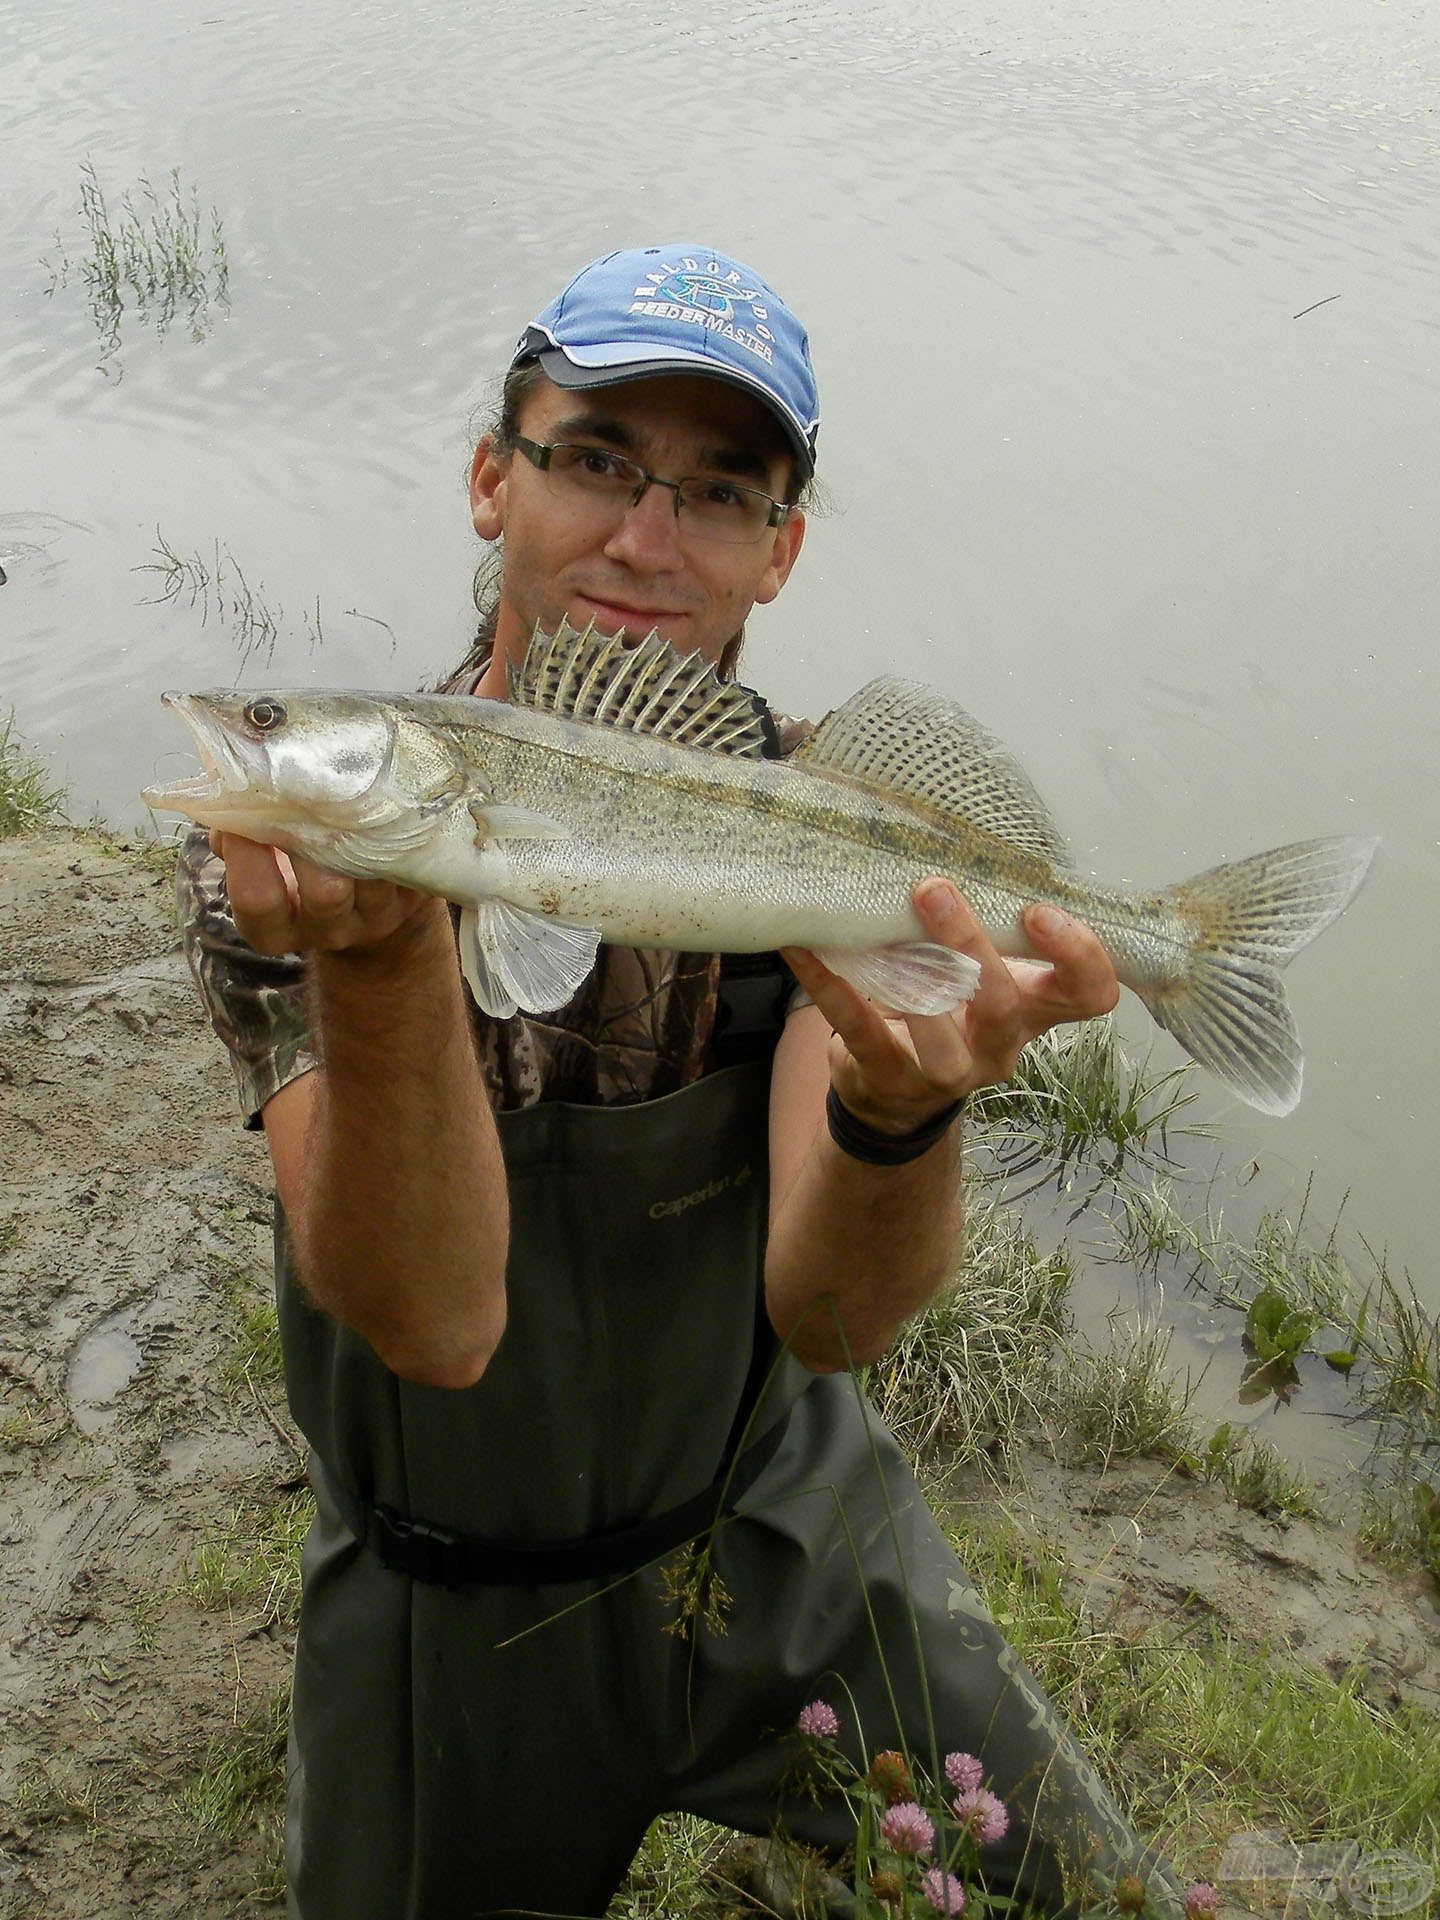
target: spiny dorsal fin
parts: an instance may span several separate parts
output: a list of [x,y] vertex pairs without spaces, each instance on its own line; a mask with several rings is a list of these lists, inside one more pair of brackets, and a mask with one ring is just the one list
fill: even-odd
[[654,632],[637,646],[625,646],[622,636],[606,637],[591,624],[579,634],[565,620],[553,637],[537,625],[520,667],[508,668],[509,695],[514,704],[576,720],[659,736],[678,744],[751,757],[774,751],[774,723],[761,699],[745,687],[721,681],[699,654],[681,656]]
[[1070,864],[1064,840],[1026,774],[1003,747],[963,709],[923,685],[889,676],[868,683],[832,712],[796,750],[792,763],[882,791],[902,794],[947,817],[964,820],[1026,852],[1039,855],[1061,867]]

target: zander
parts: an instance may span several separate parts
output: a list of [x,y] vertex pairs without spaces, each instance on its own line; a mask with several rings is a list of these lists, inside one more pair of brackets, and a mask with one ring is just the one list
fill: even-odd
[[864,993],[901,1012],[945,1012],[975,991],[976,963],[925,939],[910,898],[918,881],[937,873],[955,881],[1002,954],[1029,955],[1021,913],[1034,900],[1054,903],[1095,929],[1122,980],[1194,1057],[1253,1107],[1284,1114],[1299,1100],[1303,1056],[1278,971],[1345,908],[1363,880],[1377,843],[1340,836],[1303,842],[1228,864],[1154,894],[1093,888],[1075,872],[1045,806],[1010,755],[957,705],[921,685],[886,676],[857,691],[784,760],[773,757],[773,726],[759,698],[652,636],[638,645],[563,626],[554,637],[537,630],[504,703],[466,696],[315,692],[165,694],[196,738],[205,773],[143,793],[147,804],[290,851],[352,877],[389,879],[459,903],[461,967],[480,1007],[498,1017],[564,1005],[591,969],[599,942],[704,952],[807,947]]

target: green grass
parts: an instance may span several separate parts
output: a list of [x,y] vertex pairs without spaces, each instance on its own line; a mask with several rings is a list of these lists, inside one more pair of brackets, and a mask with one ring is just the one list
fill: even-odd
[[1177,1126],[1178,1118],[1195,1099],[1190,1065],[1153,1072],[1148,1059],[1132,1063],[1122,1047],[1112,1015],[1073,1026],[1055,1027],[1024,1049],[1011,1081],[975,1096],[969,1111],[969,1127],[999,1167],[1010,1174],[1042,1168],[1042,1184],[1053,1177],[1062,1185],[1083,1166],[1094,1169],[1102,1179],[1114,1177],[1129,1161],[1156,1155],[1168,1157],[1171,1132],[1202,1136],[1211,1130],[1197,1121]]
[[1270,1442],[1221,1423],[1201,1446],[1198,1439],[1178,1455],[1180,1465],[1195,1477],[1218,1483],[1237,1505],[1262,1513],[1315,1519],[1325,1517],[1314,1490],[1301,1472],[1293,1468]]
[[262,1904],[278,1904],[285,1899],[285,1881],[282,1858],[288,1700],[285,1690],[278,1690],[210,1741],[191,1773],[175,1792],[174,1805],[181,1818],[200,1835],[231,1842],[252,1831],[259,1836],[262,1862],[249,1890],[251,1899]]
[[1245,1828],[1280,1827],[1293,1841],[1361,1839],[1370,1853],[1391,1847],[1411,1850],[1440,1870],[1440,1751],[1433,1716],[1411,1706],[1381,1707],[1367,1697],[1357,1673],[1335,1678],[1303,1668],[1281,1650],[1226,1638],[1198,1622],[1187,1632],[1161,1625],[1138,1630],[1131,1621],[1098,1619],[1071,1600],[1064,1565],[1045,1545],[1011,1521],[989,1518],[956,1529],[955,1544],[1017,1650],[1034,1669],[1107,1778],[1119,1786],[1141,1828],[1163,1843],[1184,1877],[1209,1877],[1224,1836]]
[[1371,1271],[1362,1277],[1340,1243],[1338,1218],[1318,1245],[1306,1236],[1307,1195],[1294,1222],[1274,1211],[1262,1214],[1250,1239],[1228,1236],[1220,1219],[1207,1211],[1204,1227],[1197,1227],[1177,1205],[1173,1181],[1154,1178],[1148,1189],[1128,1188],[1122,1195],[1122,1217],[1115,1226],[1118,1248],[1138,1265],[1154,1265],[1162,1256],[1176,1260],[1206,1295],[1246,1314],[1254,1337],[1257,1304],[1269,1308],[1264,1320],[1272,1335],[1281,1309],[1295,1317],[1290,1324],[1279,1318],[1280,1346],[1324,1356],[1348,1375],[1356,1408],[1374,1417],[1409,1423],[1420,1435],[1440,1439],[1440,1324],[1420,1300],[1408,1275],[1398,1281],[1362,1238],[1357,1238]]
[[1171,1331],[1152,1326],[1113,1329],[1106,1350],[1082,1349],[1074,1351],[1056,1377],[1049,1405],[1068,1457],[1077,1463],[1104,1466],[1114,1460],[1152,1454],[1173,1459],[1189,1441],[1193,1432],[1189,1414],[1190,1387],[1174,1381],[1167,1368]]
[[292,1624],[299,1613],[299,1552],[314,1511],[313,1497],[307,1489],[298,1489],[271,1500],[252,1502],[238,1508],[224,1521],[207,1529],[178,1589],[203,1612],[233,1612],[258,1615],[262,1624]]
[[26,749],[15,730],[14,709],[0,716],[0,838],[14,837],[48,826],[62,823],[64,818],[65,789],[50,785],[42,763]]
[[982,1445],[1009,1446],[1019,1431],[1036,1418],[1046,1397],[1053,1348],[1065,1325],[1062,1305],[1072,1275],[1064,1255],[1043,1256],[1017,1215],[982,1197],[972,1182],[967,1209],[965,1252],[960,1272],[902,1332],[888,1353],[868,1370],[865,1383],[882,1417],[914,1459],[937,1444],[966,1456]]
[[275,1303],[268,1282],[257,1278],[242,1264],[216,1259],[214,1265],[230,1298],[232,1314],[232,1337],[221,1363],[220,1378],[232,1393],[246,1386],[273,1401],[283,1397],[283,1361]]

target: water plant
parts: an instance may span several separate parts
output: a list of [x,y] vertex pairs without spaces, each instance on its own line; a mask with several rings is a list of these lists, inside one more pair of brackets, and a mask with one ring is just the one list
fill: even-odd
[[[283,611],[268,604],[262,583],[252,586],[228,547],[216,537],[209,558],[197,552],[185,556],[170,545],[157,525],[155,557],[132,570],[158,575],[159,593],[142,604],[178,604],[183,598],[188,607],[198,607],[202,625],[208,624],[212,612],[225,623],[239,645],[241,671],[252,655],[262,653],[268,664],[283,621]],[[316,600],[316,635],[318,639],[319,604]]]
[[1124,1050],[1112,1015],[1043,1033],[1023,1051],[1011,1081],[975,1095],[970,1108],[970,1127],[986,1159],[1005,1175],[1042,1170],[1037,1184],[1071,1185],[1082,1167],[1094,1169],[1099,1183],[1114,1177],[1131,1160],[1156,1156],[1169,1158],[1171,1132],[1205,1135],[1212,1129],[1193,1120],[1176,1129],[1175,1120],[1196,1099],[1189,1063],[1165,1070],[1151,1070],[1150,1054],[1133,1063]]
[[[206,225],[195,188],[183,191],[178,168],[170,170],[167,188],[158,189],[147,176],[109,201],[93,161],[87,159],[81,166],[80,217],[85,236],[77,267],[103,347],[102,363],[118,351],[123,315],[130,308],[163,338],[179,313],[185,315],[193,341],[201,341],[210,330],[212,306],[228,304],[229,260],[219,212],[211,207]],[[67,283],[73,263],[62,234],[56,231],[56,258],[49,262],[51,295]]]
[[1232,1234],[1208,1203],[1202,1221],[1178,1204],[1172,1176],[1153,1173],[1148,1187],[1125,1182],[1110,1218],[1116,1253],[1144,1270],[1168,1263],[1205,1296],[1244,1315],[1244,1338],[1254,1363],[1245,1388],[1252,1398],[1278,1386],[1287,1392],[1299,1379],[1295,1364],[1308,1353],[1346,1377],[1352,1411],[1377,1423],[1377,1440],[1392,1426],[1440,1444],[1440,1323],[1419,1297],[1408,1274],[1397,1277],[1361,1234],[1354,1237],[1364,1260],[1357,1262],[1340,1243],[1340,1213],[1317,1244],[1307,1235],[1308,1185],[1293,1221],[1278,1211],[1264,1211],[1247,1238]]

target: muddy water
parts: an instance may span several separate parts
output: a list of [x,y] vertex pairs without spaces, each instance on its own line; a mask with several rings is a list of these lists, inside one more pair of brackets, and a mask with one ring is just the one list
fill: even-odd
[[[480,13],[447,1],[105,7],[0,0],[0,123],[6,127],[0,345],[6,424],[0,491],[0,697],[70,785],[73,812],[136,821],[138,785],[181,764],[159,689],[231,680],[411,686],[464,646],[473,551],[459,486],[468,422],[522,322],[571,268],[610,245],[711,234],[766,269],[809,319],[824,393],[822,468],[832,495],[788,593],[753,626],[748,674],[792,709],[822,711],[881,665],[934,681],[1008,738],[1103,877],[1157,883],[1265,844],[1332,830],[1384,835],[1383,862],[1357,908],[1290,975],[1310,1061],[1304,1105],[1287,1122],[1261,1121],[1206,1093],[1207,1109],[1234,1121],[1234,1162],[1261,1155],[1276,1198],[1314,1178],[1313,1219],[1338,1207],[1440,1304],[1430,1245],[1435,1140],[1436,802],[1437,249],[1439,32],[1419,7],[1336,0],[1168,23],[1130,0],[966,11],[833,0],[806,7],[500,4]],[[224,217],[231,302],[165,334],[129,314],[108,354],[81,284],[80,171],[88,159],[111,200],[172,168]],[[159,539],[242,580],[275,624],[246,662],[231,597],[150,604],[159,576],[140,571]]]

